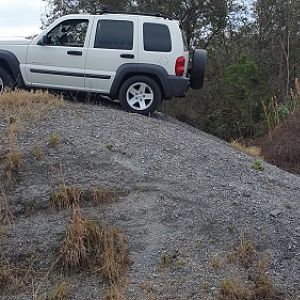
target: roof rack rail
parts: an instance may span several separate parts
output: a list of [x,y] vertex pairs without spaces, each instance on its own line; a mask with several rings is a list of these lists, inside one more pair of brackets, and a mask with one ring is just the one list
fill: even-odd
[[111,11],[107,9],[103,9],[96,13],[99,15],[108,14],[117,14],[134,15],[149,16],[156,17],[160,17],[166,19],[172,20],[176,20],[178,19],[174,16],[164,14],[156,13],[145,13],[137,12],[119,11]]

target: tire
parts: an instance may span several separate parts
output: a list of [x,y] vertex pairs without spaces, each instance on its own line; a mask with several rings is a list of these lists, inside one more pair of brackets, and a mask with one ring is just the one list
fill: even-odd
[[122,85],[119,91],[119,98],[122,108],[127,111],[142,114],[148,114],[154,112],[157,107],[161,103],[162,97],[161,89],[154,79],[144,76],[133,76],[126,80]]
[[200,89],[203,87],[204,83],[205,73],[207,61],[207,51],[205,50],[199,49],[195,49],[193,53],[192,60],[192,64],[190,74],[190,84],[192,89]]
[[8,90],[12,90],[15,85],[15,81],[14,80],[8,71],[1,66],[0,67],[0,94]]

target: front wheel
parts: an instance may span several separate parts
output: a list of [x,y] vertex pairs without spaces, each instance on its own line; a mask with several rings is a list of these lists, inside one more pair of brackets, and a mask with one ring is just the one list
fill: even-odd
[[153,79],[146,76],[133,76],[126,80],[122,85],[119,92],[119,98],[121,105],[124,110],[136,113],[143,114],[148,114],[154,112],[157,107],[161,102],[162,98],[161,90],[158,84]]
[[13,89],[14,85],[14,81],[10,74],[3,68],[0,65],[0,94],[1,94],[5,91]]

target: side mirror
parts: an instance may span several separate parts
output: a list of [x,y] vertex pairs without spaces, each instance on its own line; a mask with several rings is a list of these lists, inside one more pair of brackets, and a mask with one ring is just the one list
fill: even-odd
[[43,35],[41,39],[37,42],[37,45],[43,46],[48,44],[48,36],[47,35]]

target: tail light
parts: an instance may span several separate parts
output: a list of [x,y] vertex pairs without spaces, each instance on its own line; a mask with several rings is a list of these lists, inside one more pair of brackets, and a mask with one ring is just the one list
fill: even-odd
[[175,68],[175,72],[176,76],[182,76],[184,75],[185,67],[185,57],[183,56],[177,58]]

